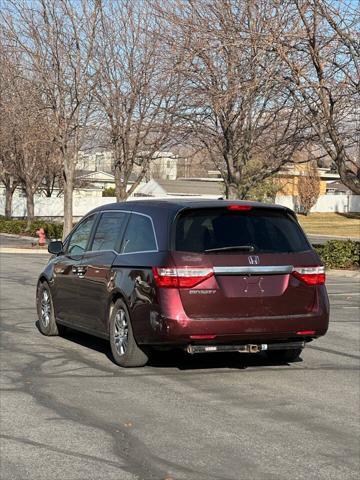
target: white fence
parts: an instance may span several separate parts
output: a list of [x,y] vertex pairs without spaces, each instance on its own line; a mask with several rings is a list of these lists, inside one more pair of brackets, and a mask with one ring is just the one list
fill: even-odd
[[[337,212],[341,213],[352,212],[360,212],[360,195],[324,195],[319,197],[318,201],[311,211],[314,212]],[[63,217],[63,198],[37,196],[35,199],[35,217],[58,218]],[[116,202],[116,198],[112,197],[81,197],[75,196],[73,201],[74,215],[75,219],[80,218],[89,211],[96,207],[110,203]],[[26,217],[26,198],[16,196],[13,200],[13,208],[12,213],[13,217]],[[295,210],[297,203],[296,197],[288,196],[277,196],[276,203],[283,205]],[[0,196],[0,214],[4,216],[5,206],[5,200],[4,196]]]
[[[328,195],[320,195],[314,207],[312,207],[311,212],[336,212],[340,213],[355,212],[360,212],[360,195],[336,195],[328,194]],[[298,202],[297,197],[289,196],[282,196],[278,195],[276,198],[276,203],[282,205],[286,206],[296,211],[298,210]]]
[[[35,206],[35,217],[55,218],[59,218],[63,217],[63,198],[59,197],[51,197],[35,196],[34,202]],[[110,203],[116,202],[116,198],[110,197],[79,197],[75,196],[73,200],[73,210],[75,218],[79,218],[86,214],[89,211],[99,206]],[[22,197],[14,197],[12,208],[12,217],[26,217],[26,198]],[[5,210],[5,198],[0,195],[0,214],[3,215]]]

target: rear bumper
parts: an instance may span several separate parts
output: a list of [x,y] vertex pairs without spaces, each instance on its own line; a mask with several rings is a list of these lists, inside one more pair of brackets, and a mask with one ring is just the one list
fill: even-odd
[[[327,330],[328,320],[322,316],[309,315],[296,318],[290,318],[274,317],[265,319],[263,318],[258,318],[215,319],[199,319],[177,320],[161,317],[158,320],[158,324],[152,332],[152,343],[185,344],[191,343],[195,344],[204,343],[202,339],[191,339],[192,336],[202,336],[206,335],[215,337],[205,342],[211,344],[226,344],[240,342],[263,343],[279,341],[288,341],[289,339],[316,338],[325,334]],[[314,333],[307,335],[301,335],[297,333],[303,331],[314,331]]]
[[[329,319],[329,307],[327,296],[322,297],[319,302],[316,311],[303,315],[255,317],[240,316],[236,318],[191,318],[186,315],[180,299],[172,296],[172,302],[161,302],[161,311],[151,311],[150,325],[146,330],[146,334],[137,340],[142,343],[178,345],[199,344],[210,344],[210,345],[254,343],[259,344],[268,343],[309,340],[323,335],[327,332]],[[201,339],[191,339],[192,336],[204,336],[202,335],[214,336],[214,338],[205,341]],[[297,332],[311,331],[315,333],[301,335]]]

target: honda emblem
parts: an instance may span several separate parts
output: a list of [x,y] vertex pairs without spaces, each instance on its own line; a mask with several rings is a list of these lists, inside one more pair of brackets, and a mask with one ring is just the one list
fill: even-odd
[[258,265],[260,262],[259,256],[253,255],[255,256],[248,256],[248,261],[250,265]]

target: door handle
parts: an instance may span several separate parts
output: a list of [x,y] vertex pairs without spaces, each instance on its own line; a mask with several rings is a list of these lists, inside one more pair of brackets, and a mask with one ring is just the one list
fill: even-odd
[[81,266],[77,268],[77,273],[80,278],[84,276],[86,272],[87,268],[87,266],[85,265],[81,265]]
[[85,274],[87,270],[87,266],[81,266],[77,267],[77,274],[79,277],[83,277]]
[[87,266],[72,266],[72,272],[80,277],[83,277],[85,274],[87,270]]

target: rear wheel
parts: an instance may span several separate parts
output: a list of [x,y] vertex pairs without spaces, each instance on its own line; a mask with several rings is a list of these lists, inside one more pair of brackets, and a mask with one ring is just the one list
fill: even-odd
[[302,351],[301,347],[298,349],[294,349],[274,350],[270,350],[266,352],[268,359],[273,362],[286,363],[290,363],[296,361],[299,357]]
[[38,285],[37,292],[37,308],[39,324],[39,328],[42,334],[49,336],[59,335],[59,330],[62,330],[62,327],[56,323],[55,318],[52,298],[49,286],[46,282],[43,282]]
[[125,303],[119,298],[115,303],[110,318],[110,342],[112,354],[114,359],[117,364],[123,367],[138,367],[143,366],[148,362],[148,357],[144,351],[138,346],[134,337],[129,314]]

